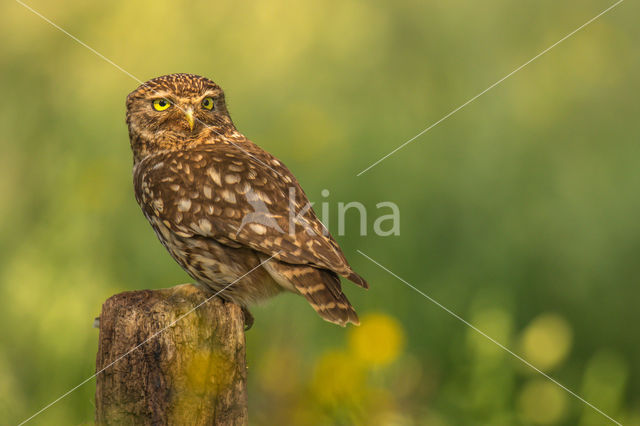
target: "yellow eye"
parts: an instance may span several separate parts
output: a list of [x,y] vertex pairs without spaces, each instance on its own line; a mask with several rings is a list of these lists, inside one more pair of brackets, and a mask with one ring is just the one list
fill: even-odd
[[202,107],[203,107],[208,110],[212,110],[214,105],[213,98],[209,97],[207,97],[202,100]]
[[167,100],[163,98],[159,99],[155,99],[152,103],[153,107],[156,111],[163,111],[167,109],[171,106],[171,103]]

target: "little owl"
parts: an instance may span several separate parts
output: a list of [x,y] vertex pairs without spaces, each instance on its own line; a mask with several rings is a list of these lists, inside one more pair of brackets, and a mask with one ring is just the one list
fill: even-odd
[[209,79],[189,74],[173,74],[156,78],[141,85],[128,96],[126,117],[134,160],[133,174],[136,199],[161,242],[172,256],[193,279],[219,293],[221,297],[242,306],[249,326],[252,320],[246,307],[285,290],[304,296],[321,317],[328,321],[344,326],[349,322],[359,324],[357,314],[342,291],[339,275],[367,289],[367,282],[351,269],[340,248],[310,207],[307,197],[289,169],[276,158],[253,143],[236,129],[228,113],[222,89]]

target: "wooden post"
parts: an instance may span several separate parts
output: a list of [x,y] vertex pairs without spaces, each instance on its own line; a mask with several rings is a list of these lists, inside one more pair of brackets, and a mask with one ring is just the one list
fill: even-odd
[[96,366],[97,376],[96,401],[96,424],[103,425],[246,425],[248,421],[247,408],[244,316],[240,307],[215,297],[172,325],[172,323],[207,299],[212,294],[195,285],[186,284],[167,289],[126,292],[112,296],[104,303],[99,321],[100,334]]

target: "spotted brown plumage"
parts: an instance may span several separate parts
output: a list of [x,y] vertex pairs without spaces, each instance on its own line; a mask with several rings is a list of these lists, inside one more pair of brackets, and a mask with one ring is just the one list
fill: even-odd
[[160,240],[177,262],[197,281],[217,291],[233,283],[219,295],[244,307],[285,290],[303,295],[324,319],[342,325],[350,322],[358,324],[358,317],[341,289],[340,275],[367,289],[367,282],[352,270],[337,243],[315,215],[302,188],[286,166],[237,131],[227,111],[222,89],[206,78],[188,74],[174,74],[150,80],[131,93],[127,99],[127,121],[134,158],[134,183],[136,199]]

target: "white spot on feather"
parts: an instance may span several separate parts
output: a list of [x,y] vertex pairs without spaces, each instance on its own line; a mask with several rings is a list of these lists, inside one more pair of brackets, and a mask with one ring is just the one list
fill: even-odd
[[263,225],[255,223],[252,223],[248,225],[250,229],[257,233],[257,234],[262,235],[266,234],[267,228]]
[[211,167],[207,169],[207,172],[211,178],[218,186],[222,186],[221,176],[220,175],[218,171]]
[[236,190],[241,194],[245,194],[247,193],[251,190],[251,186],[246,182],[240,186],[241,187]]
[[163,200],[159,198],[155,199],[154,198],[153,204],[157,211],[159,212],[163,212]]
[[264,202],[267,204],[272,204],[272,200],[268,197],[266,193],[260,191],[256,191],[256,195]]
[[236,203],[236,199],[235,194],[227,190],[222,190],[220,194],[224,200],[230,203]]
[[205,196],[207,199],[211,199],[212,197],[212,189],[210,186],[206,185],[204,185],[203,188],[203,192]]
[[180,199],[177,206],[179,211],[184,212],[189,211],[191,207],[191,200],[187,199]]
[[198,222],[198,224],[203,233],[208,234],[211,232],[212,228],[212,224],[206,219],[200,219]]
[[225,182],[228,184],[233,184],[239,182],[240,182],[240,176],[236,174],[227,174],[225,177]]

